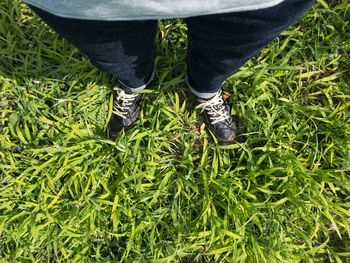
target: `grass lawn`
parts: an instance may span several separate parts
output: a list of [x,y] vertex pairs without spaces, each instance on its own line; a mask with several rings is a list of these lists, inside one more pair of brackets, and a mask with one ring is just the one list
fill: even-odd
[[350,262],[350,20],[350,1],[321,0],[295,25],[284,33],[230,78],[224,86],[238,121],[237,143],[229,146],[219,146],[201,123],[201,113],[194,111],[185,82],[186,26],[180,21],[162,21],[157,41],[159,47],[156,79],[148,89],[140,118],[133,128],[111,140],[105,136],[106,125],[110,116],[112,78],[94,68],[71,44],[60,38],[17,0],[0,0],[0,262],[267,262]]

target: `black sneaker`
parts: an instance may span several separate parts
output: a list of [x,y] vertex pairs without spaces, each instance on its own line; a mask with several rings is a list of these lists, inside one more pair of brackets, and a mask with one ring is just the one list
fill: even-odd
[[236,131],[236,125],[234,119],[230,113],[230,107],[227,103],[224,98],[221,89],[216,94],[216,95],[209,99],[203,99],[199,98],[197,99],[199,104],[195,107],[202,109],[203,116],[206,124],[215,136],[220,144],[229,144],[233,142],[235,137]]
[[123,87],[122,89],[120,86],[115,86],[113,89],[115,93],[113,109],[113,113],[110,119],[108,132],[110,137],[114,137],[124,128],[130,128],[137,118],[139,114],[142,102],[144,95],[143,93],[133,93],[128,89]]

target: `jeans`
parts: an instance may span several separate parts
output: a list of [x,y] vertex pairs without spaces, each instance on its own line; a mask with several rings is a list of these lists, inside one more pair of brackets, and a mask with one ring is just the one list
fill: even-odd
[[[277,36],[285,29],[297,21],[305,11],[309,9],[316,0],[286,0],[275,6],[259,10],[191,17],[183,19],[188,27],[187,76],[187,82],[192,93],[201,98],[208,98],[213,96],[221,87],[224,81]],[[105,71],[114,76],[125,86],[134,91],[142,90],[152,80],[154,68],[156,48],[155,41],[157,30],[158,20],[128,21],[106,21],[84,20],[59,17],[32,6],[30,7],[51,27],[74,45],[91,60],[92,64],[101,70]]]

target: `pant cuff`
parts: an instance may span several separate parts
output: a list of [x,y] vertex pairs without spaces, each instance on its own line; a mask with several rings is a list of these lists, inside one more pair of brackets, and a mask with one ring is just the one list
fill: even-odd
[[189,85],[190,92],[196,96],[202,99],[208,99],[216,95],[217,91],[212,93],[205,93],[199,92],[195,90],[191,87]]
[[214,92],[200,92],[194,89],[189,83],[188,75],[185,76],[185,81],[189,88],[190,92],[199,98],[204,99],[208,99],[216,95],[216,94],[220,89]]
[[132,88],[126,85],[120,81],[118,79],[118,81],[121,85],[122,86],[128,89],[132,92],[134,92],[132,93],[140,91],[146,88],[147,84],[145,84],[137,88]]
[[118,82],[124,87],[128,89],[132,92],[137,92],[142,90],[146,88],[149,83],[154,79],[155,71],[155,66],[154,68],[151,75],[149,79],[145,84],[141,86],[136,88],[132,88],[132,87],[126,85],[118,79]]

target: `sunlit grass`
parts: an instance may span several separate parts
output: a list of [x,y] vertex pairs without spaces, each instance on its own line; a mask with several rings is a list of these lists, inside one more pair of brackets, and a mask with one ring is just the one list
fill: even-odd
[[349,87],[350,75],[350,4],[346,1],[321,1],[297,24],[285,32],[227,81],[224,86],[236,116],[239,130],[236,144],[219,146],[202,125],[200,114],[193,110],[193,103],[184,81],[186,45],[186,26],[180,21],[164,21],[160,24],[156,79],[149,87],[140,118],[132,129],[121,133],[115,141],[107,139],[105,131],[110,113],[112,79],[97,70],[71,45],[57,36],[25,7],[12,0],[3,0],[0,6],[0,262],[263,262],[347,262],[350,257],[350,92]]

